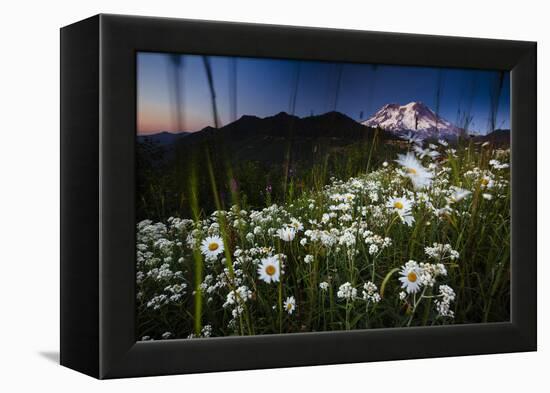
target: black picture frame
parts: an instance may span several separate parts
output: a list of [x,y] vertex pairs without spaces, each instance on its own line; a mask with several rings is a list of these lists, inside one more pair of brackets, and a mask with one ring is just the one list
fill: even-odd
[[[526,351],[537,349],[536,310],[536,42],[511,41],[248,24],[101,14],[61,29],[61,364],[97,378],[108,378],[313,365]],[[507,70],[511,72],[512,187],[511,322],[348,331],[152,342],[135,342],[135,193],[136,51],[147,51],[388,64]]]

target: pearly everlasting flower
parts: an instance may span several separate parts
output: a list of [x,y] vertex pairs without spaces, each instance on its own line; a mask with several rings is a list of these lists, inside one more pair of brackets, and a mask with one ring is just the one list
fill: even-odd
[[444,265],[440,263],[436,264],[424,263],[420,263],[421,274],[419,279],[421,286],[432,287],[436,284],[436,279],[440,276],[447,276],[447,271]]
[[453,249],[450,244],[440,244],[434,242],[432,247],[425,247],[425,252],[428,257],[433,259],[437,261],[442,261],[446,259],[450,259],[452,261],[458,259],[460,255],[459,252]]
[[378,303],[381,299],[380,294],[377,292],[378,290],[377,286],[373,283],[369,281],[370,282],[368,282],[364,284],[362,294],[363,300],[370,301],[374,303]]
[[147,309],[148,308],[152,308],[153,310],[157,310],[161,308],[164,305],[169,303],[169,299],[167,295],[163,294],[162,294],[155,296],[149,300],[146,304]]
[[439,293],[438,297],[441,299],[435,299],[435,306],[440,316],[445,317],[454,318],[454,312],[450,308],[451,303],[455,300],[456,296],[454,290],[450,287],[446,285],[439,285]]
[[493,168],[498,170],[503,169],[509,168],[509,164],[505,163],[499,163],[501,162],[495,159],[493,159],[489,161],[489,166],[490,164]]
[[340,236],[339,241],[338,241],[340,245],[344,245],[348,247],[353,247],[356,243],[356,239],[355,234],[348,230],[345,230],[343,234]]
[[320,283],[319,286],[321,290],[326,291],[328,290],[329,286],[328,282],[323,281],[323,282]]
[[370,255],[374,255],[374,254],[378,253],[379,249],[377,245],[375,244],[371,244],[368,251]]
[[312,263],[314,259],[313,255],[309,255],[309,254],[304,257],[304,262],[307,264]]
[[337,297],[341,299],[352,300],[356,298],[357,296],[357,292],[356,288],[353,288],[352,284],[348,282],[346,282],[340,286],[337,293]]
[[206,338],[211,337],[212,331],[213,330],[211,325],[204,325],[202,329],[201,330],[201,335]]
[[246,286],[241,286],[236,289],[231,291],[227,294],[225,303],[223,305],[224,308],[227,308],[231,306],[236,306],[238,314],[242,313],[241,305],[245,303],[252,298],[252,291]]

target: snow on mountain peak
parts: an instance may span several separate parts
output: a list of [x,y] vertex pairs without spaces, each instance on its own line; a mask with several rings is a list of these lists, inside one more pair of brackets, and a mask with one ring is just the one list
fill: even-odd
[[421,102],[415,102],[414,101],[405,105],[401,105],[393,103],[387,104],[382,107],[371,117],[361,124],[370,127],[379,127],[387,131],[400,135],[411,132],[421,139],[433,137],[438,138],[455,138],[461,134],[463,130],[434,113],[428,106]]

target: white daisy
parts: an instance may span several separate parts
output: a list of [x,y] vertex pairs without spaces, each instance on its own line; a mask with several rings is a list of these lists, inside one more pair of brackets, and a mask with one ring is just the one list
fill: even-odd
[[296,304],[294,296],[289,296],[291,297],[287,297],[286,301],[284,303],[284,307],[288,314],[292,314],[296,307]]
[[412,226],[414,219],[411,212],[413,202],[404,197],[398,198],[390,197],[386,205],[390,209],[397,213],[402,221],[403,222],[410,226]]
[[426,169],[417,159],[413,153],[409,152],[405,155],[399,154],[396,162],[402,166],[405,171],[403,174],[408,177],[409,177],[413,184],[414,188],[421,189],[426,187],[430,185],[432,180],[433,174]]
[[223,240],[218,236],[209,236],[202,241],[200,248],[203,255],[210,259],[216,258],[218,255],[224,251],[224,247]]
[[453,194],[448,198],[448,202],[451,203],[458,202],[467,197],[471,194],[471,191],[464,189],[456,187],[454,190]]
[[430,148],[425,149],[415,144],[414,149],[419,158],[422,159],[427,156],[433,159],[437,158],[440,154],[437,151],[429,149]]
[[276,233],[279,238],[284,241],[288,242],[292,241],[295,237],[296,233],[296,230],[292,227],[286,227],[284,228],[278,229]]
[[268,283],[274,282],[278,282],[280,278],[280,265],[278,257],[272,256],[261,260],[261,262],[258,267],[257,271],[260,279]]
[[421,273],[422,273],[418,263],[410,259],[402,268],[400,272],[401,276],[399,279],[402,283],[402,287],[406,292],[410,293],[414,293],[418,292],[421,286],[420,279]]
[[414,133],[410,132],[406,135],[402,136],[402,139],[406,140],[409,143],[415,145],[421,145],[422,143],[422,139],[417,137]]
[[290,227],[294,228],[296,232],[297,231],[301,231],[304,228],[302,223],[298,220],[294,218],[291,218],[291,222]]

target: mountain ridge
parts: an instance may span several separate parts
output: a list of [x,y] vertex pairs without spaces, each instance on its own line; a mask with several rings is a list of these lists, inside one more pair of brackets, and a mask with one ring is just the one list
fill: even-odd
[[[379,135],[382,139],[396,139],[401,138],[410,133],[421,140],[434,139],[456,140],[460,137],[468,137],[477,141],[486,139],[487,135],[474,134],[468,135],[464,129],[458,127],[436,114],[425,103],[414,102],[404,105],[392,103],[384,105],[372,116],[368,119],[360,122],[355,120],[343,113],[336,111],[332,111],[317,115],[301,117],[283,112],[261,118],[254,115],[243,115],[235,121],[218,128],[207,126],[200,130],[192,132],[175,132],[162,131],[156,134],[138,135],[138,141],[143,142],[147,140],[151,140],[162,145],[168,145],[184,143],[191,144],[208,138],[220,136],[232,140],[241,140],[256,139],[260,137],[276,138],[287,137],[310,138],[326,138],[339,139],[362,138],[368,135],[373,135],[374,129],[378,129]],[[501,142],[506,140],[506,135],[498,135],[491,138]]]
[[148,140],[164,145],[172,144],[174,141],[192,134],[192,132],[183,131],[177,132],[162,131],[152,134],[138,135],[137,138],[139,142],[144,142]]
[[214,155],[221,151],[225,152],[234,160],[241,160],[245,158],[250,161],[261,162],[270,166],[283,160],[287,157],[304,161],[311,161],[328,153],[339,151],[355,144],[370,141],[376,136],[378,141],[388,139],[397,140],[398,138],[382,130],[375,130],[361,124],[343,113],[332,111],[323,114],[301,118],[284,112],[262,118],[248,115],[242,116],[235,121],[217,129],[208,127],[179,139],[172,146],[173,151],[181,162],[188,159],[189,155],[201,150],[201,146],[208,146],[212,151]]

